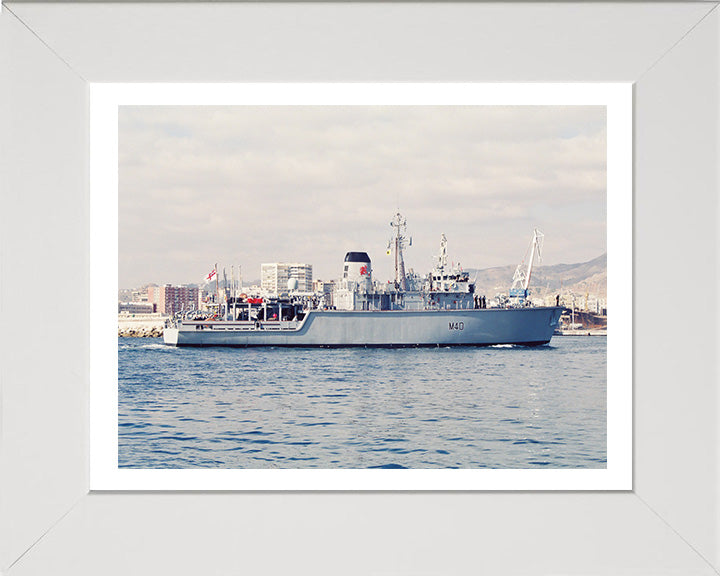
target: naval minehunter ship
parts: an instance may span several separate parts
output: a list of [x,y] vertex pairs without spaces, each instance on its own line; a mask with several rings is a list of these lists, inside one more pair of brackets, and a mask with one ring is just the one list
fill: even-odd
[[373,283],[371,260],[366,252],[348,252],[344,258],[343,274],[333,293],[333,306],[326,306],[322,299],[293,296],[291,278],[288,297],[266,298],[230,297],[212,319],[178,318],[163,331],[164,343],[172,346],[293,347],[388,347],[483,346],[505,344],[532,346],[548,344],[558,324],[562,308],[532,306],[528,298],[528,290],[534,259],[539,254],[542,235],[535,229],[527,265],[518,266],[507,298],[488,305],[485,297],[475,294],[475,284],[459,266],[449,266],[447,260],[447,241],[443,233],[436,265],[424,279],[405,273],[403,251],[407,244],[405,219],[398,212],[393,219],[394,236],[388,244],[388,252],[395,255],[395,282],[379,287]]

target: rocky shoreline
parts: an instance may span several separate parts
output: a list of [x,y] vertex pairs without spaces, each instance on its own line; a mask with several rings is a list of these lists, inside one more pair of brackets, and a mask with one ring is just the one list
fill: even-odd
[[130,328],[118,328],[118,337],[142,337],[155,338],[162,337],[163,329],[162,327],[134,327]]
[[140,337],[155,338],[162,337],[163,329],[168,318],[159,314],[134,314],[120,313],[118,316],[118,337]]

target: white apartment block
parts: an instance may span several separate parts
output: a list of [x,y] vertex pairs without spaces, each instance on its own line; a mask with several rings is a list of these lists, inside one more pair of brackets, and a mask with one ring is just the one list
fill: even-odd
[[263,263],[261,266],[261,287],[265,292],[276,294],[287,291],[288,279],[295,278],[298,282],[297,290],[303,292],[309,292],[313,290],[312,271],[312,265],[303,263]]

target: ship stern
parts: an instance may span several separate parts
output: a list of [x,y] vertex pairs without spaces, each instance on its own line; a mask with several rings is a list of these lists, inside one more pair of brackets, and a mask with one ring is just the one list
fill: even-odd
[[163,331],[163,340],[165,345],[173,346],[177,346],[178,339],[179,329],[175,327],[166,327]]

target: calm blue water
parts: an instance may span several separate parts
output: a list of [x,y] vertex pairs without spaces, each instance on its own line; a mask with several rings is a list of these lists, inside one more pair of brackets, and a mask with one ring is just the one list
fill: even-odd
[[510,347],[413,349],[181,349],[163,346],[160,339],[119,338],[119,466],[142,468],[352,468],[386,467],[427,468],[606,468],[606,337],[554,337],[549,346],[534,348]]

